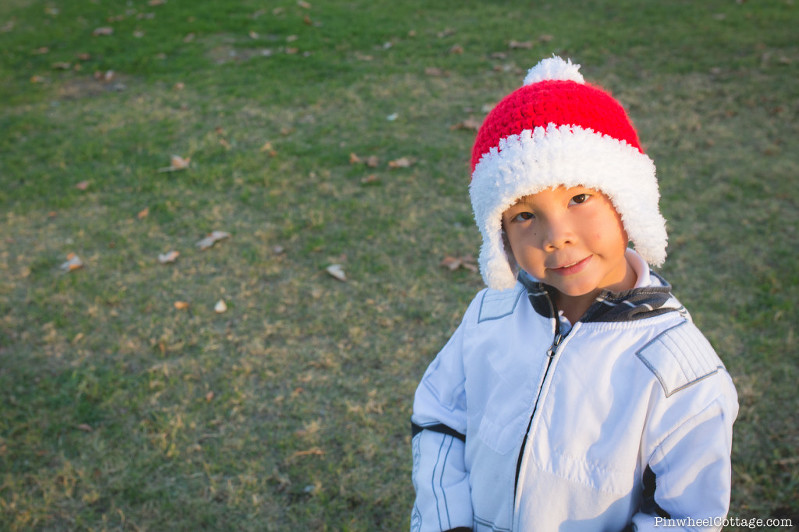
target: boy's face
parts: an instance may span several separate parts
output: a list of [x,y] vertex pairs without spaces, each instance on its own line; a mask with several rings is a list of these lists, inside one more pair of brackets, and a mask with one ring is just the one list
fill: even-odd
[[600,192],[584,187],[558,187],[524,197],[503,213],[503,225],[515,259],[519,266],[540,281],[554,287],[564,296],[596,296],[603,289],[617,291],[633,288],[636,276],[624,257],[628,239],[620,218],[609,199]]

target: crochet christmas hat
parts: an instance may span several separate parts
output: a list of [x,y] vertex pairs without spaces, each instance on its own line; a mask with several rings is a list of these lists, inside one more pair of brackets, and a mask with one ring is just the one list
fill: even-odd
[[583,186],[601,191],[611,200],[636,251],[649,263],[658,266],[665,260],[667,239],[665,221],[658,209],[659,193],[654,163],[643,151],[634,128],[623,108],[610,94],[585,82],[577,65],[556,56],[542,61],[528,72],[522,87],[505,97],[488,115],[478,132],[472,153],[472,174],[470,194],[475,219],[483,238],[479,260],[480,270],[486,284],[491,288],[501,290],[511,288],[515,283],[515,276],[506,252],[502,234],[501,214],[520,198],[549,188]]

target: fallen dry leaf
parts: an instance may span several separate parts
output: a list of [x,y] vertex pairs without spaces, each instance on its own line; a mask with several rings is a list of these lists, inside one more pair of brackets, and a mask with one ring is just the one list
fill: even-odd
[[149,6],[157,6],[162,5],[166,3],[166,0],[149,0],[148,3]]
[[214,307],[214,311],[219,314],[226,312],[228,308],[225,302],[225,301],[220,299],[215,305]]
[[462,257],[456,257],[448,256],[443,259],[440,264],[441,267],[445,267],[451,271],[454,271],[460,268],[463,268],[473,272],[478,272],[478,267],[473,257],[467,255]]
[[226,139],[222,138],[220,138],[219,141],[220,145],[221,145],[227,150],[233,149],[232,148],[232,147]]
[[450,130],[467,130],[476,131],[480,129],[481,123],[474,119],[467,119],[462,122],[456,124],[450,127]]
[[167,264],[174,263],[180,254],[178,251],[173,250],[163,254],[158,254],[158,260],[160,264]]
[[85,180],[76,184],[75,187],[76,188],[80,190],[85,191],[88,187],[90,183],[88,183],[90,182]]
[[267,152],[271,158],[277,156],[277,151],[273,149],[271,142],[267,141],[265,143],[260,150],[262,152]]
[[175,301],[174,304],[174,308],[178,310],[183,310],[188,309],[190,305],[188,302],[182,301]]
[[319,421],[315,420],[308,423],[301,429],[295,430],[294,435],[301,438],[305,438],[309,436],[313,436],[319,432],[321,428]]
[[143,219],[147,217],[149,214],[149,209],[150,208],[146,207],[137,214],[137,218],[139,219]]
[[230,233],[222,231],[214,231],[201,240],[196,243],[196,246],[203,250],[207,249],[213,246],[216,242],[231,237]]
[[526,41],[522,42],[511,40],[509,43],[509,49],[532,49],[533,45],[532,41]]
[[50,51],[48,47],[41,47],[33,51],[33,54],[37,55],[41,55],[49,53],[49,51]]
[[182,82],[178,82],[173,85],[173,90],[180,91],[184,89],[185,88],[185,84]]
[[183,170],[187,169],[189,167],[191,159],[190,157],[184,158],[180,156],[176,155],[172,155],[170,162],[170,166],[158,169],[159,172],[171,172]]
[[104,72],[100,71],[95,71],[93,75],[94,79],[104,82],[108,82],[113,81],[116,76],[115,72],[112,70],[108,70]]
[[460,54],[464,53],[464,50],[462,46],[457,44],[453,46],[452,46],[449,51],[450,54]]
[[97,27],[92,33],[93,36],[107,36],[112,35],[114,31],[112,27]]
[[461,266],[465,269],[466,269],[476,274],[479,270],[478,266],[472,257],[465,257],[463,262]]
[[413,165],[413,160],[407,157],[401,157],[401,158],[391,161],[388,164],[389,168],[407,168]]
[[33,75],[30,79],[31,83],[33,83],[37,84],[46,82],[46,78],[42,76],[37,75]]
[[302,0],[298,0],[297,5],[302,8],[307,9],[311,9],[311,4],[306,1]]
[[71,272],[78,269],[83,268],[84,264],[80,258],[74,253],[69,253],[67,256],[67,261],[61,264],[60,269],[66,272]]
[[361,183],[364,184],[368,184],[380,182],[378,178],[375,174],[371,174],[361,179]]
[[434,77],[438,77],[445,76],[446,74],[442,69],[435,67],[427,67],[424,72],[426,75]]
[[373,168],[379,166],[379,158],[374,155],[370,156],[365,159],[363,159],[356,154],[351,152],[349,160],[351,164],[364,164],[369,167]]
[[170,167],[179,170],[185,169],[189,166],[191,158],[190,157],[184,158],[176,155],[172,155],[170,163]]
[[344,282],[347,280],[346,275],[341,264],[331,264],[326,268],[326,272],[333,277],[338,280]]
[[87,432],[91,432],[94,430],[93,429],[89,424],[84,423],[77,425],[77,427],[76,428],[82,431]]
[[461,263],[461,260],[451,256],[447,256],[441,261],[440,266],[448,268],[451,271],[453,271],[460,267]]
[[210,402],[214,398],[215,394],[214,391],[208,391],[210,392],[206,393],[205,398],[206,402]]
[[326,454],[321,448],[316,447],[314,448],[302,451],[298,451],[292,454],[288,459],[290,461],[297,458],[305,456],[313,456],[311,455],[322,456]]

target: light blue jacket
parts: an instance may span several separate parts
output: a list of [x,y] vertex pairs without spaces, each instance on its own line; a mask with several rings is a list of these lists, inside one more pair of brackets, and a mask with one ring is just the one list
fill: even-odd
[[413,483],[417,494],[410,523],[413,531],[446,530],[463,526],[476,530],[607,531],[656,529],[667,518],[689,517],[712,525],[702,529],[718,530],[729,509],[731,430],[739,408],[732,380],[717,355],[661,278],[658,286],[634,289],[620,294],[604,293],[564,337],[544,286],[523,277],[513,290],[503,291],[482,290],[471,303],[458,329],[428,368],[416,392],[412,418]]

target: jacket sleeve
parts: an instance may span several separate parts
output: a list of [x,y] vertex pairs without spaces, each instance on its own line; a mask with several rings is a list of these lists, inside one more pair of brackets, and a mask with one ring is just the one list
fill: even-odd
[[[731,481],[731,464],[730,460],[732,427],[737,411],[737,402],[730,401],[730,396],[721,395],[703,410],[680,425],[663,440],[652,455],[644,476],[644,501],[640,512],[633,516],[633,528],[640,531],[661,531],[666,527],[675,530],[720,530],[729,508]],[[722,378],[729,380],[725,372]]]
[[412,479],[416,495],[411,518],[411,528],[412,532],[449,530],[461,527],[471,527],[473,523],[473,512],[471,502],[469,476],[465,465],[466,413],[465,377],[462,358],[462,346],[465,325],[462,323],[436,358],[429,366],[416,391],[412,418],[413,436],[412,440],[413,470]]

